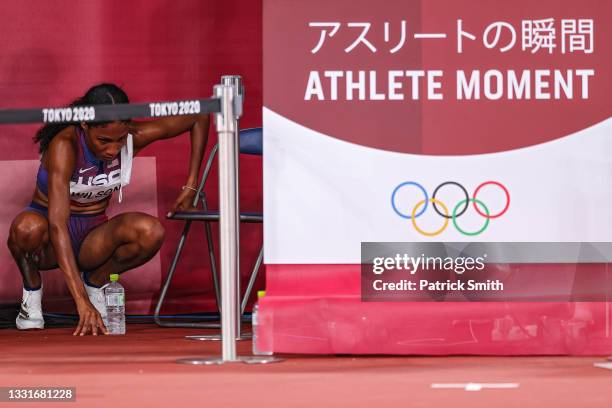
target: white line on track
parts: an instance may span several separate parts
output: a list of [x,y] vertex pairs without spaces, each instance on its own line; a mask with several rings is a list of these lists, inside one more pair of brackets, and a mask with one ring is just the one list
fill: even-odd
[[599,363],[594,363],[594,366],[600,368],[611,370],[612,370],[612,362],[601,362]]
[[483,389],[515,389],[519,388],[519,383],[432,383],[431,386],[432,389],[462,389],[466,391],[480,391]]

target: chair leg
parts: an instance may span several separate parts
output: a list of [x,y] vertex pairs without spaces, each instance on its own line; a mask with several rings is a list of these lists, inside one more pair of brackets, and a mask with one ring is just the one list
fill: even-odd
[[[209,254],[209,258],[212,278],[213,280],[213,285],[215,293],[215,297],[218,311],[221,312],[221,303],[219,281],[219,277],[217,271],[217,266],[213,240],[210,222],[205,221],[205,232],[206,238]],[[202,189],[201,194],[201,198],[203,209],[204,211],[208,211],[206,196],[204,191]]]
[[186,238],[189,232],[191,224],[191,221],[187,221],[185,225],[180,239],[172,262],[166,279],[164,283],[161,291],[160,296],[156,305],[154,313],[154,320],[157,325],[164,327],[166,323],[162,322],[159,317],[162,306],[175,271],[186,240]]
[[260,251],[256,262],[252,271],[242,302],[241,307],[241,317],[244,312],[250,296],[253,287],[263,260],[263,245]]
[[205,223],[205,232],[209,255],[210,266],[214,289],[216,302],[219,313],[221,309],[221,301],[220,294],[219,279],[217,269],[217,265],[212,234],[210,223],[207,220]]
[[154,314],[154,320],[157,325],[161,327],[169,327],[200,328],[220,328],[220,323],[201,323],[193,322],[195,323],[183,322],[165,322],[160,319],[160,311],[162,306],[175,271],[187,237],[191,225],[191,221],[187,221],[177,247],[177,250],[174,257],[167,277],[160,294],[160,297],[157,303]]

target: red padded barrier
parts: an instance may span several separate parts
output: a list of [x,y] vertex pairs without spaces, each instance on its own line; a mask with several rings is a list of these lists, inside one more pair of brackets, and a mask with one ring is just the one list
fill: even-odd
[[267,290],[259,308],[262,331],[260,336],[263,349],[271,348],[276,352],[326,354],[419,354],[438,355],[461,354],[505,355],[550,355],[573,354],[589,355],[608,354],[612,351],[611,320],[611,304],[603,302],[362,302],[360,296],[360,265],[267,265]]

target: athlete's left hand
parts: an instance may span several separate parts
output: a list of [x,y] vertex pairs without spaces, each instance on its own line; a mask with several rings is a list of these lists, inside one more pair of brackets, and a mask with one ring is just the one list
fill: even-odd
[[183,211],[192,208],[194,208],[192,204],[196,191],[188,188],[183,188],[183,189],[169,211],[167,217],[173,216],[176,211]]

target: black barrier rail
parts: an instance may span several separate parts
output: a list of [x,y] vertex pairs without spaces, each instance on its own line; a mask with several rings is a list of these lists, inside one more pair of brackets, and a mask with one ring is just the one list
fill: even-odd
[[181,115],[215,113],[221,111],[220,98],[211,98],[207,99],[199,99],[164,102],[156,102],[132,104],[97,105],[51,108],[0,109],[0,124],[47,123],[68,123],[114,121],[136,118],[151,118]]

